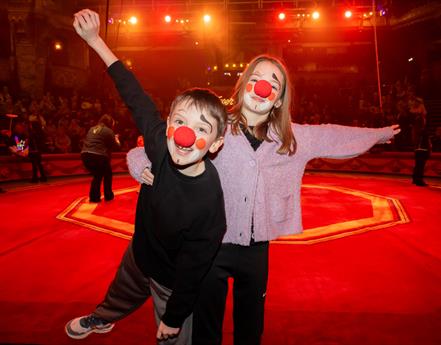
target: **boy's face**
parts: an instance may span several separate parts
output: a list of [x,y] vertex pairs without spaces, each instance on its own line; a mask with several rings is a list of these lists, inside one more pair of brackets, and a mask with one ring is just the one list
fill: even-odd
[[[208,151],[214,153],[219,149],[223,142],[223,137],[217,138],[218,122],[205,110],[199,110],[193,105],[188,105],[188,101],[182,101],[176,105],[172,113],[167,119],[167,143],[168,149],[174,163],[180,166],[187,166],[201,161]],[[187,143],[183,144],[182,134],[183,132]]]
[[244,93],[244,102],[243,106],[254,113],[261,114],[267,114],[274,106],[279,107],[282,103],[280,96],[283,89],[284,81],[283,75],[276,65],[268,61],[261,61],[256,66],[248,81],[247,81]]

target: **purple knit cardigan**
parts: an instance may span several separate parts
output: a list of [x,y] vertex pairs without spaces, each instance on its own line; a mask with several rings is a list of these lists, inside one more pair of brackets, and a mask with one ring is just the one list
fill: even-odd
[[[227,224],[227,230],[222,243],[232,243],[246,246],[250,244],[251,224],[253,219],[255,241],[268,241],[284,235],[302,233],[302,225],[300,197],[302,179],[307,162],[318,157],[340,159],[355,157],[367,151],[375,144],[384,143],[393,137],[391,126],[377,129],[369,128],[349,127],[337,125],[307,125],[291,124],[297,143],[297,151],[293,156],[281,155],[276,152],[280,146],[280,142],[271,130],[269,134],[273,142],[264,141],[255,152],[243,134],[232,135],[229,127],[226,132],[224,145],[213,162],[218,171],[224,193]],[[139,182],[143,169],[151,166],[142,147],[131,150],[126,157],[131,175]]]

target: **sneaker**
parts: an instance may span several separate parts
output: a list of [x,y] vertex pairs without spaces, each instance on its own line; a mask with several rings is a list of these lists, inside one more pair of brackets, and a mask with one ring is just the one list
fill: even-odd
[[96,317],[92,315],[88,315],[73,319],[66,324],[65,329],[66,334],[71,338],[76,339],[82,339],[86,337],[93,332],[96,333],[106,333],[111,331],[115,324],[104,321],[100,318]]

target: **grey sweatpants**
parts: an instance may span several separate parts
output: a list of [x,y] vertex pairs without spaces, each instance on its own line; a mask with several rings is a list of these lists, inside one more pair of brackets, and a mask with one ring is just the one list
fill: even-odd
[[[132,247],[132,243],[130,242],[114,278],[108,290],[103,302],[99,304],[92,314],[109,322],[115,322],[127,316],[138,308],[152,295],[155,317],[158,326],[162,316],[165,312],[167,301],[173,291],[159,284],[152,279],[144,276],[135,263]],[[179,333],[178,337],[162,341],[157,342],[161,345],[191,345],[192,331],[192,314],[184,322]]]

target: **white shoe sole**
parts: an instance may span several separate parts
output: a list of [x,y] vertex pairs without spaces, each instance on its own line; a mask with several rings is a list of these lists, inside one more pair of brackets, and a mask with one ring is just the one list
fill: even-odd
[[110,332],[113,329],[114,325],[112,323],[110,327],[100,329],[98,328],[91,329],[91,330],[82,334],[76,335],[70,333],[69,330],[70,327],[69,326],[72,321],[69,321],[65,326],[65,332],[70,338],[75,339],[83,339],[85,338],[92,333],[95,333],[102,334]]

